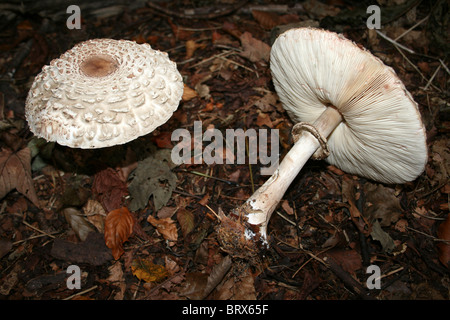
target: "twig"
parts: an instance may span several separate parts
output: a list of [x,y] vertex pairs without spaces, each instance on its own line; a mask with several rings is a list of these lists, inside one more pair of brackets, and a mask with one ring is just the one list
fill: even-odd
[[212,179],[232,185],[239,186],[239,184],[235,182],[223,179],[206,174],[200,172],[194,171],[189,171],[184,169],[180,169],[175,171],[180,171],[184,172],[189,173],[207,178]]
[[56,237],[52,235],[33,226],[25,221],[22,221],[22,223],[36,231],[37,231],[46,236],[48,236],[54,239]]
[[286,221],[292,225],[297,227],[301,230],[303,229],[297,224],[291,220],[286,217],[278,211],[276,211],[277,214]]
[[345,285],[349,287],[352,291],[363,299],[368,300],[373,300],[374,298],[369,295],[369,291],[365,288],[357,281],[337,263],[330,257],[324,257],[324,261],[328,263],[330,270],[343,281]]
[[407,229],[423,235],[427,237],[432,239],[433,241],[446,243],[446,244],[450,245],[450,240],[442,239],[437,238],[424,232],[420,231],[410,227],[406,227]]
[[428,88],[431,84],[431,83],[434,79],[441,67],[441,65],[439,65],[435,72],[434,72],[432,76],[429,80],[426,85],[423,89],[423,90],[427,90]]
[[[394,46],[408,63],[415,69],[424,80],[428,82],[429,81],[422,73],[418,68],[418,67],[413,64],[402,51],[398,46],[394,45]],[[433,85],[432,85],[437,91],[441,92],[441,90],[435,86]]]
[[449,69],[445,64],[442,59],[439,59],[440,62],[443,67],[446,71],[446,72],[450,74],[450,70]]
[[412,30],[414,29],[421,24],[426,21],[429,17],[430,16],[426,16],[426,17],[418,22],[413,26],[401,34],[401,35],[394,39],[394,41],[396,41],[403,37],[404,36]]
[[193,65],[189,66],[189,69],[196,67],[202,64],[212,60],[216,58],[225,57],[229,55],[235,54],[237,53],[230,50],[229,50],[218,54],[214,55],[199,62]]
[[389,42],[393,44],[394,44],[394,46],[398,47],[412,54],[416,54],[416,52],[403,45],[392,39],[380,31],[378,30],[376,30],[376,33]]
[[[24,242],[38,238],[44,237],[47,236],[51,236],[51,234],[38,234],[40,235],[35,235],[30,237],[26,239],[16,241],[12,243],[12,245],[16,245]],[[57,234],[59,232],[53,232],[55,233],[51,233],[53,234]],[[52,237],[54,238],[53,235]]]
[[[413,50],[397,42],[396,40],[392,39],[380,31],[376,30],[377,34],[379,35],[386,40],[394,45],[394,46],[408,63],[414,68],[425,81],[435,89],[440,92],[442,91],[442,90],[431,84],[430,80],[426,78],[418,68],[418,67],[413,64],[400,49],[402,49],[407,52],[413,54],[423,56],[425,56],[429,58],[435,59],[437,58],[431,57],[417,53]],[[397,39],[399,38],[401,37],[397,37]],[[443,64],[442,61],[441,64]]]
[[77,296],[82,295],[86,293],[96,289],[97,288],[99,287],[96,285],[92,287],[83,291],[76,293],[70,296],[63,299],[64,300],[69,300]]

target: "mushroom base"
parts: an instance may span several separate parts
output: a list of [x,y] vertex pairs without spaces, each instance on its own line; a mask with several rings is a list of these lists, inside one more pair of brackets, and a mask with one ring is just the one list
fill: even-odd
[[222,249],[234,258],[240,258],[246,260],[253,265],[260,265],[264,256],[264,252],[268,249],[267,241],[262,237],[259,231],[259,226],[248,223],[246,216],[248,210],[246,210],[247,204],[235,209],[229,216],[226,216],[222,213],[220,213],[220,223],[217,227],[216,230],[219,242]]

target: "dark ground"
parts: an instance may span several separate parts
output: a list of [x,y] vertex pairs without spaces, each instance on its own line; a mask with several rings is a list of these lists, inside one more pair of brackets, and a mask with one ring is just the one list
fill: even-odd
[[[0,115],[1,119],[0,190],[0,298],[5,300],[44,299],[142,300],[171,299],[357,300],[366,299],[448,300],[450,295],[449,261],[450,257],[449,185],[448,174],[450,169],[449,134],[448,3],[443,1],[384,1],[380,4],[382,16],[382,33],[393,39],[407,32],[393,43],[366,28],[366,3],[341,0],[267,3],[263,1],[250,1],[240,6],[233,0],[224,6],[208,1],[167,1],[156,7],[137,0],[134,6],[122,5],[126,1],[81,2],[81,30],[66,28],[68,1],[11,1],[0,3]],[[164,160],[173,144],[170,140],[171,132],[178,128],[193,129],[193,121],[202,120],[203,129],[214,127],[224,132],[228,128],[280,129],[280,151],[283,155],[291,145],[290,130],[292,124],[277,99],[271,80],[267,58],[268,49],[279,25],[301,22],[339,32],[369,50],[394,69],[418,103],[428,134],[429,160],[425,171],[416,181],[402,185],[383,185],[346,174],[322,161],[309,161],[289,189],[269,224],[270,248],[263,267],[258,269],[238,260],[232,260],[220,249],[215,230],[217,219],[211,210],[228,212],[245,201],[268,177],[259,175],[259,165],[183,165],[171,168],[165,160],[158,163],[165,175],[157,179],[146,177],[154,186],[144,207],[132,205],[135,189],[129,187],[145,169],[146,162],[158,151]],[[177,64],[186,85],[194,91],[185,96],[174,116],[156,131],[123,146],[93,151],[71,149],[34,139],[24,119],[24,102],[33,79],[42,67],[80,41],[98,37],[135,40],[166,52]],[[68,265],[78,265],[81,271],[81,289],[69,290],[66,285]],[[365,284],[371,274],[366,272],[369,265],[379,266],[381,273],[381,288],[369,290]],[[115,260],[104,241],[116,237],[117,229],[129,227],[134,230],[115,243]],[[354,209],[362,213],[362,218],[349,214]],[[27,184],[33,186],[36,193],[26,192]]]

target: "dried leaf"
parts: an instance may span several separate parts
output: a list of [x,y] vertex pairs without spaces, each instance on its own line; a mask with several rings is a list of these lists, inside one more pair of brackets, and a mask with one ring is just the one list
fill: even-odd
[[13,246],[12,242],[8,241],[10,240],[1,239],[0,237],[0,259],[10,251]]
[[363,188],[365,196],[365,205],[364,214],[369,222],[379,218],[381,226],[388,226],[397,221],[401,213],[401,208],[399,199],[396,197],[394,189],[386,187],[380,184],[366,183]]
[[387,233],[382,229],[380,224],[378,220],[375,220],[372,225],[372,230],[370,234],[373,240],[379,241],[382,247],[384,252],[390,252],[395,248],[395,244],[393,240],[388,233]]
[[230,277],[223,283],[218,286],[215,294],[214,295],[214,299],[221,300],[256,300],[256,292],[254,284],[254,280],[252,275],[247,268],[247,270],[240,274],[239,277]]
[[353,222],[360,232],[366,235],[370,234],[371,226],[361,214],[356,204],[356,199],[355,182],[346,176],[344,176],[342,182],[342,195],[344,200],[348,202],[350,206],[349,209],[351,217]]
[[172,149],[173,148],[173,144],[171,138],[172,133],[170,132],[164,131],[166,132],[161,132],[156,136],[152,138],[152,142],[154,142],[158,148],[164,149],[164,148],[168,149]]
[[134,259],[131,266],[132,272],[138,279],[147,282],[158,282],[167,277],[168,276],[168,272],[163,266],[159,265],[153,263],[147,259]]
[[66,208],[62,210],[62,212],[66,220],[77,235],[81,241],[85,241],[89,233],[95,231],[87,220],[80,211],[74,208]]
[[31,153],[30,148],[26,147],[16,153],[9,150],[5,149],[0,153],[0,199],[1,199],[12,190],[15,189],[19,192],[27,197],[35,206],[39,207],[39,201],[35,191],[31,174]]
[[230,269],[232,265],[232,260],[231,258],[228,254],[220,263],[214,266],[207,280],[207,283],[204,289],[203,296],[202,298],[206,298],[217,286],[224,278]]
[[121,208],[109,212],[105,220],[105,229],[104,236],[106,245],[112,250],[113,255],[114,259],[118,260],[124,252],[123,247],[123,243],[128,240],[129,237],[132,233],[135,222],[134,218],[130,212],[125,206]]
[[254,19],[260,24],[260,26],[267,30],[269,30],[275,27],[280,24],[280,18],[276,13],[272,12],[263,11],[257,10],[252,10],[252,14]]
[[184,288],[181,290],[180,294],[192,300],[198,300],[203,298],[203,293],[207,284],[208,274],[199,272],[186,273],[186,280],[184,284]]
[[172,218],[157,219],[150,215],[149,217],[148,215],[147,221],[152,224],[163,237],[167,240],[176,242],[178,238],[178,234],[176,225],[174,220],[170,219]]
[[193,213],[185,209],[179,209],[177,213],[177,219],[180,225],[183,236],[184,237],[186,237],[189,233],[193,231],[195,224],[195,218]]
[[258,111],[258,116],[256,122],[256,124],[260,127],[267,126],[268,128],[272,128],[273,126],[273,124],[270,118],[270,115],[265,113],[259,112]]
[[98,201],[89,199],[83,208],[84,215],[85,215],[87,219],[100,233],[104,233],[104,222],[106,215],[106,213],[103,207]]
[[196,41],[192,40],[187,40],[186,43],[186,54],[185,59],[187,59],[191,58],[194,54],[195,51],[199,48],[205,48],[206,45],[204,44],[196,43]]
[[252,62],[256,62],[261,61],[268,62],[270,54],[270,46],[263,42],[259,40],[254,38],[249,32],[244,32],[240,37],[241,44],[243,48],[242,56],[247,58]]
[[147,206],[149,198],[153,195],[153,200],[156,211],[166,205],[172,195],[172,192],[176,185],[177,177],[171,170],[170,165],[171,161],[170,156],[170,150],[163,149],[138,163],[138,167],[132,175],[132,181],[129,186],[129,192],[133,199],[132,200],[129,207],[133,211],[141,209]]
[[287,200],[283,200],[281,204],[281,206],[285,212],[289,215],[293,215],[294,213],[294,211],[292,207],[290,206],[288,201]]
[[[439,258],[440,262],[448,268],[450,269],[450,244],[443,242],[437,244],[437,246],[439,250]],[[439,238],[443,240],[450,241],[450,215],[448,215],[446,220],[439,225],[437,234]]]
[[356,274],[354,273],[362,268],[362,261],[360,256],[357,251],[353,250],[334,249],[327,251],[327,255],[334,259],[342,268],[344,270],[351,274]]
[[118,172],[110,167],[95,174],[93,183],[92,188],[93,192],[97,197],[102,205],[107,212],[117,209],[123,206],[123,201],[124,197],[128,195],[128,192],[126,184],[121,178]]
[[182,97],[183,102],[184,101],[188,101],[198,96],[198,93],[196,91],[185,84],[184,85],[184,89]]

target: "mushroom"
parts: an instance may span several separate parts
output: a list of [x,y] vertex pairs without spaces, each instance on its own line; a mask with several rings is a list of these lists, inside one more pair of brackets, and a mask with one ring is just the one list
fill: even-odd
[[295,123],[292,132],[295,143],[271,177],[242,205],[227,216],[221,215],[222,222],[217,232],[224,250],[236,256],[250,257],[267,245],[267,226],[270,218],[287,189],[309,158],[324,159],[329,163],[347,172],[388,184],[401,183],[414,180],[423,172],[427,159],[426,133],[417,105],[392,68],[386,66],[377,58],[341,35],[320,29],[308,28],[290,29],[278,37],[271,50],[270,66],[276,91],[287,113]]
[[25,108],[25,115],[31,130],[35,135],[50,141],[55,141],[62,145],[76,148],[89,149],[107,147],[126,143],[150,132],[167,121],[177,108],[183,92],[183,82],[175,63],[169,59],[167,53],[154,50],[147,44],[138,44],[132,41],[107,39],[93,39],[78,44],[43,68],[41,73],[37,75],[27,96]]

